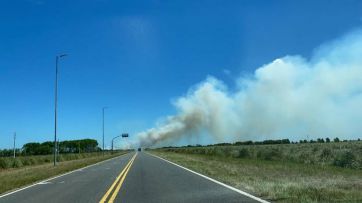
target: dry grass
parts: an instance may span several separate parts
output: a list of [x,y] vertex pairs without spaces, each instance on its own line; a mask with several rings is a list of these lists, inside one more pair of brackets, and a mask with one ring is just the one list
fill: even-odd
[[358,170],[329,166],[325,166],[279,161],[273,161],[235,158],[194,154],[187,154],[171,152],[166,152],[161,151],[151,151],[151,153],[162,157],[211,177],[240,189],[250,192],[262,198],[278,202],[362,202],[362,171]]
[[107,154],[104,156],[97,156],[89,157],[82,159],[61,162],[54,168],[52,163],[33,166],[29,166],[16,169],[12,168],[13,169],[0,169],[0,194],[4,193],[4,192],[24,186],[42,180],[64,173],[80,168],[108,159],[127,153],[128,152],[122,152],[111,155]]
[[168,148],[161,149],[165,151],[190,154],[201,154],[213,156],[254,159],[263,160],[269,160],[317,165],[324,166],[326,165],[357,169],[362,169],[362,141],[352,141],[348,142],[328,143],[314,143],[292,144],[253,145],[229,146],[190,147]]

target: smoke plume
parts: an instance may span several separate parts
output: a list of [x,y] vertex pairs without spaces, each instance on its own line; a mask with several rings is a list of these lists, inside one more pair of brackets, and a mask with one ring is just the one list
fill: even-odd
[[362,136],[362,32],[358,31],[348,35],[343,38],[319,47],[310,59],[306,59],[301,56],[286,56],[275,60],[259,68],[251,75],[243,75],[237,81],[237,89],[232,91],[221,81],[213,77],[209,77],[203,82],[190,89],[186,95],[177,99],[174,104],[178,111],[176,115],[167,117],[164,122],[151,129],[138,134],[140,146],[152,146],[156,144],[161,145],[165,142],[176,141],[188,136],[208,136],[209,142],[219,142],[243,140],[256,140],[288,138],[294,140],[321,137],[337,137],[347,139],[354,139]]

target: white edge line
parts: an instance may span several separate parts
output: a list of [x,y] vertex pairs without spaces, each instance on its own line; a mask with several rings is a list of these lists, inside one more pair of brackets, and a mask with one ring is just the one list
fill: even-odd
[[72,173],[77,172],[80,170],[86,169],[86,168],[94,166],[100,164],[104,162],[110,161],[114,159],[121,157],[119,156],[123,156],[127,154],[129,153],[127,153],[116,157],[98,162],[94,164],[86,166],[82,168],[76,169],[72,171],[47,179],[39,181],[31,185],[18,189],[14,191],[9,192],[2,195],[0,195],[0,198],[2,198],[4,197],[18,192],[29,188],[35,186],[40,184],[38,183],[46,182],[68,175]]
[[206,179],[223,186],[236,192],[243,195],[258,201],[262,203],[269,203],[269,202],[258,197],[252,195],[246,192],[240,190],[228,185],[218,181],[209,177],[199,173],[187,168],[177,164],[165,159],[155,155],[151,154],[147,152],[146,153],[148,154],[155,157],[167,162],[174,165],[179,167],[185,170],[200,176]]

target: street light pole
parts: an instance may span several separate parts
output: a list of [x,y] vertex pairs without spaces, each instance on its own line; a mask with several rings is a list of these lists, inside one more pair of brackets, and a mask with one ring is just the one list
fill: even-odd
[[53,148],[54,154],[54,166],[56,166],[56,157],[57,149],[56,145],[57,139],[57,112],[58,88],[58,62],[60,58],[67,56],[66,54],[56,55],[55,74],[55,107],[54,111],[55,115],[54,126],[54,150]]
[[59,158],[60,154],[60,142],[58,137],[57,144],[57,155]]
[[15,160],[16,154],[15,144],[16,138],[16,131],[14,134],[14,140],[13,153],[13,157]]
[[104,120],[105,116],[104,117],[105,111],[105,109],[109,108],[107,107],[103,107],[102,110],[102,130],[103,134],[102,139],[102,153],[104,156],[104,139],[105,131],[104,133],[105,129],[105,124]]
[[122,134],[117,136],[112,139],[112,152],[113,154],[114,144],[114,140],[119,137],[125,138],[128,137],[128,133],[124,133]]
[[121,135],[117,136],[112,139],[112,152],[113,154],[114,144],[114,139],[115,139],[121,136]]

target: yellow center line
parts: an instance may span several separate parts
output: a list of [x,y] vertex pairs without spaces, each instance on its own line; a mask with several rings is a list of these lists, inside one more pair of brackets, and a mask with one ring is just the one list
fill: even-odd
[[117,196],[120,189],[121,188],[126,176],[127,176],[128,172],[130,169],[134,161],[137,154],[137,152],[133,159],[131,163],[127,169],[125,173],[122,177],[121,181],[120,182],[117,186],[111,197],[108,202],[109,203],[113,203],[116,197]]
[[137,154],[137,152],[130,160],[122,171],[113,183],[106,193],[102,198],[100,201],[100,203],[105,203],[106,201],[106,200],[116,185],[118,183],[120,179],[127,170],[127,169],[133,161],[135,158]]

